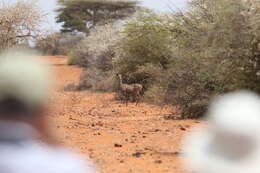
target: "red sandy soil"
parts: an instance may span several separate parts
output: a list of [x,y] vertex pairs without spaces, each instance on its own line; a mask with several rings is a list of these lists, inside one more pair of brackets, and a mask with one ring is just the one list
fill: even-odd
[[184,135],[191,130],[191,127],[201,122],[190,120],[165,120],[164,117],[171,114],[172,107],[161,107],[143,103],[137,106],[133,103],[126,106],[120,102],[114,100],[114,93],[97,93],[88,91],[80,92],[68,92],[63,90],[64,86],[73,82],[77,83],[82,70],[74,66],[66,66],[66,57],[46,57],[49,61],[55,73],[56,87],[52,94],[50,119],[52,120],[54,129],[58,135],[60,143],[69,147],[89,157],[96,165],[99,171],[103,173],[188,173],[183,164],[183,156],[181,148],[181,142]]

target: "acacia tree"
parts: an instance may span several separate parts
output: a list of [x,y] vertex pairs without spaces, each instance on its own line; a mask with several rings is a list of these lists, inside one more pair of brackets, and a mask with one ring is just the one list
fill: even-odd
[[40,25],[43,20],[42,21],[44,14],[39,10],[37,6],[36,1],[20,1],[12,4],[0,3],[0,50],[1,50],[12,47],[16,45],[21,44],[28,43],[28,41],[36,37],[40,34]]
[[124,18],[134,13],[137,9],[138,1],[130,0],[121,1],[119,0],[59,0],[58,3],[62,6],[57,9],[58,14],[57,18],[57,22],[62,24],[63,29],[60,31],[65,32],[79,31],[87,33],[90,29],[94,27],[98,24],[103,24],[120,19]]

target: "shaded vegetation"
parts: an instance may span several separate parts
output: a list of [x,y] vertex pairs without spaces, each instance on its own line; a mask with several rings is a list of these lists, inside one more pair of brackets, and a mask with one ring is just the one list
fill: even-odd
[[85,36],[84,34],[80,34],[62,33],[57,33],[57,32],[48,35],[37,40],[36,45],[36,49],[43,53],[43,54],[50,55],[68,55],[73,48],[82,40],[86,37]]
[[[193,0],[189,2],[189,8],[184,12],[179,11],[168,14],[160,14],[145,10],[138,12],[125,22],[115,24],[121,27],[109,28],[109,33],[114,33],[106,35],[104,29],[98,30],[92,30],[87,38],[79,44],[83,48],[78,48],[72,51],[73,59],[79,59],[75,62],[94,71],[84,78],[84,81],[93,80],[92,85],[87,84],[95,89],[104,91],[111,90],[116,90],[116,74],[121,73],[125,83],[141,83],[145,88],[144,96],[147,101],[158,104],[171,104],[176,106],[183,118],[197,118],[203,115],[211,98],[216,95],[240,89],[248,89],[260,93],[260,12],[260,2],[253,0],[249,1],[239,0]],[[101,87],[94,87],[93,83],[99,83]],[[107,40],[100,44],[100,40]]]

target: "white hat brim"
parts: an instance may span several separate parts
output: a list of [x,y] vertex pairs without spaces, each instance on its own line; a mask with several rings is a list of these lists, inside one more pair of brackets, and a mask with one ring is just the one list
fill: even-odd
[[241,173],[260,173],[260,140],[255,144],[257,144],[253,152],[245,158],[241,160],[237,161],[228,160],[224,158],[217,156],[210,152],[209,147],[212,143],[214,136],[208,129],[208,127],[205,128],[195,129],[193,133],[189,134],[185,139],[184,144],[184,150],[185,154],[186,166],[197,172],[202,173],[226,173],[230,172]]

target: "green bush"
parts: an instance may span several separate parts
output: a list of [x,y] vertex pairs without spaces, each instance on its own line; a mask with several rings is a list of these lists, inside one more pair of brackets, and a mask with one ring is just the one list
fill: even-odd
[[164,15],[160,15],[149,11],[140,14],[133,20],[132,20],[126,24],[123,33],[124,33],[124,37],[119,44],[120,46],[117,52],[117,57],[115,63],[115,67],[117,72],[122,74],[128,83],[140,83],[144,85],[146,89],[150,87],[160,73],[167,69],[173,57],[172,38],[172,32],[169,30],[168,17]]
[[216,95],[223,93],[240,89],[248,89],[260,92],[259,84],[260,80],[258,73],[260,69],[259,66],[259,49],[254,48],[256,44],[259,44],[259,31],[255,28],[259,28],[259,23],[256,18],[256,8],[260,9],[259,3],[252,8],[245,1],[239,0],[214,0],[208,1],[194,0],[190,2],[191,8],[185,13],[177,13],[173,14],[173,21],[174,25],[171,30],[175,33],[175,44],[179,58],[173,61],[171,66],[171,82],[169,88],[173,88],[176,92],[174,95],[174,104],[178,106],[183,118],[196,118],[204,113],[211,98]]
[[74,50],[73,50],[69,52],[68,57],[67,64],[70,65],[76,65],[80,64],[80,60],[79,55],[78,57]]

